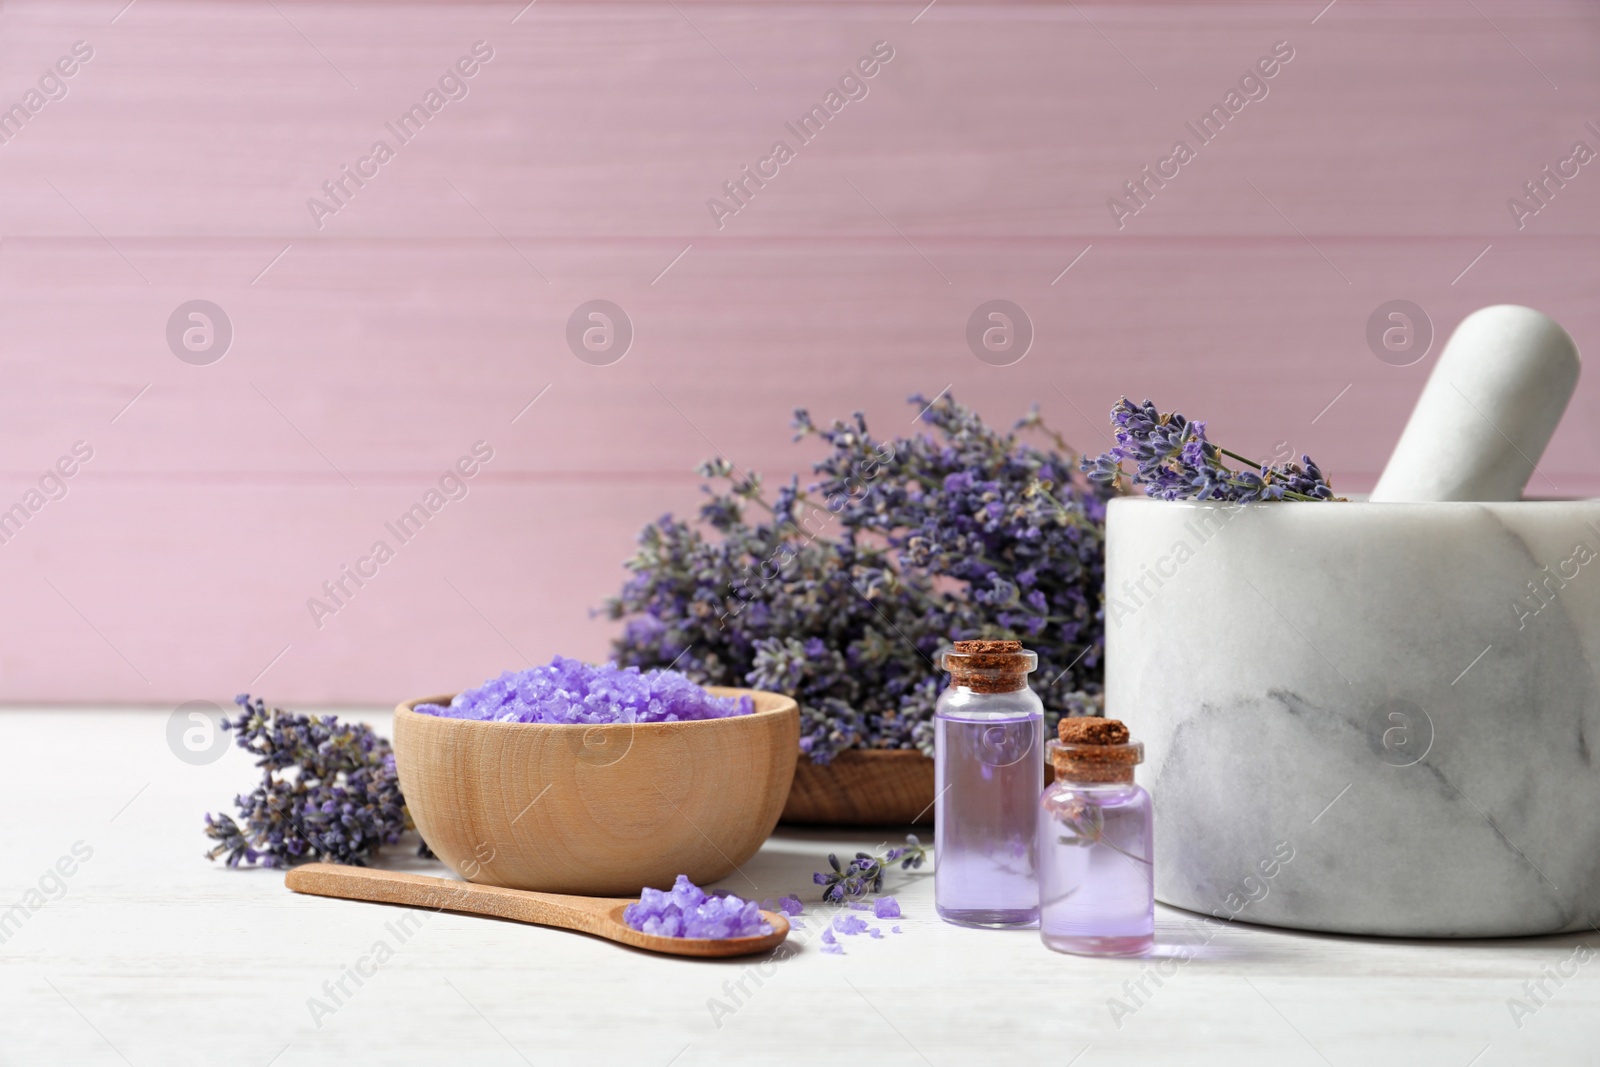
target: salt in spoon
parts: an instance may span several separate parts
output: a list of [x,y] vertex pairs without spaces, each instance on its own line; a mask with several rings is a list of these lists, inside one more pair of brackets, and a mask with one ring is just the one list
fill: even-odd
[[580,931],[640,949],[673,955],[707,958],[747,955],[768,951],[782,942],[790,931],[785,916],[764,910],[760,915],[773,929],[768,935],[717,939],[691,939],[648,934],[632,929],[622,920],[625,907],[634,901],[624,898],[587,897],[518,890],[414,874],[323,863],[310,863],[290,869],[284,881],[288,888],[299,893],[492,916],[520,922]]

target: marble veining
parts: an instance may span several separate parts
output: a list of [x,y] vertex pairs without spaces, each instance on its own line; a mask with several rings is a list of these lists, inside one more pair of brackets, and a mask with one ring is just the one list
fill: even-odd
[[[1145,781],[1156,801],[1156,889],[1163,903],[1255,923],[1341,933],[1433,937],[1511,936],[1585,930],[1600,913],[1600,779],[1588,743],[1600,713],[1600,501],[1272,504],[1245,508],[1128,498],[1112,502],[1108,524],[1107,713],[1125,720],[1148,747]],[[1269,863],[1275,848],[1294,854],[1288,863]]]

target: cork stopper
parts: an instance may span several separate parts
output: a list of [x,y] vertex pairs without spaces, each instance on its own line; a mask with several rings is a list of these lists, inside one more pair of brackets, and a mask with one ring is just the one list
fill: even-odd
[[1058,739],[1066,744],[1093,745],[1122,745],[1127,743],[1130,737],[1128,729],[1121,721],[1094,717],[1061,718],[1058,727]]
[[956,642],[941,655],[941,664],[951,675],[951,685],[982,693],[1001,693],[1021,690],[1027,685],[1026,676],[1037,667],[1037,654],[1024,649],[1019,640],[962,640]]
[[1107,783],[1130,782],[1134,780],[1134,767],[1143,760],[1143,744],[1131,741],[1127,726],[1120,721],[1093,717],[1061,718],[1058,728],[1059,740],[1049,743],[1047,750],[1057,778],[1074,781]]

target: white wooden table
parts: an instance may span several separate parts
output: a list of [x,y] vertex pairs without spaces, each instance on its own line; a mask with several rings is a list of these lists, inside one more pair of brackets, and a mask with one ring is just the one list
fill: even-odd
[[[165,739],[170,709],[1,711],[0,903],[9,908],[44,883],[41,908],[0,913],[0,1064],[270,1065],[347,1063],[512,1065],[624,1064],[642,1067],[858,1061],[881,1065],[1032,1063],[1092,1067],[1109,1064],[1566,1065],[1600,1062],[1600,955],[1558,984],[1548,977],[1600,934],[1497,942],[1425,943],[1314,936],[1202,920],[1168,908],[1157,913],[1164,961],[1085,960],[1047,952],[1033,933],[957,929],[933,918],[931,876],[894,874],[890,885],[905,909],[901,935],[843,937],[845,956],[822,955],[813,939],[783,963],[682,961],[635,952],[584,936],[447,913],[425,916],[402,942],[393,931],[407,910],[291,894],[276,871],[231,871],[203,859],[202,813],[230,809],[233,793],[250,788],[256,771],[237,749],[204,767],[178,760]],[[845,854],[893,835],[781,831],[724,886],[759,898],[797,891],[812,909],[811,875],[831,849]],[[366,956],[369,973],[331,1013],[314,1020],[310,1004]],[[445,873],[396,849],[393,865]],[[369,961],[379,941],[394,954],[378,967]],[[1210,937],[1191,961],[1176,954]],[[363,716],[387,733],[387,714]],[[1514,1019],[1513,997],[1532,1009]]]

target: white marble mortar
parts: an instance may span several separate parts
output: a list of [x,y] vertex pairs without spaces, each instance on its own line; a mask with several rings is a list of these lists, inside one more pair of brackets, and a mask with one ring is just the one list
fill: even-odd
[[1600,501],[1274,503],[1233,506],[1129,498],[1112,501],[1107,520],[1106,715],[1122,719],[1148,748],[1140,778],[1156,799],[1156,896],[1177,907],[1267,925],[1356,934],[1441,937],[1534,935],[1588,929],[1600,913],[1600,627]]

